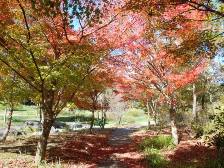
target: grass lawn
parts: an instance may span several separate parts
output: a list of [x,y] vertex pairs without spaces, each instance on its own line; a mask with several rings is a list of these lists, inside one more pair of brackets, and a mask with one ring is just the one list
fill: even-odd
[[[19,105],[15,110],[13,114],[13,117],[12,126],[21,125],[27,120],[39,120],[39,107],[37,106],[33,106]],[[57,119],[58,121],[67,122],[73,122],[77,121],[82,122],[89,122],[91,118],[92,113],[86,110],[79,110],[69,111],[68,109],[64,109],[58,116]],[[141,110],[133,108],[134,109],[129,109],[124,115],[122,118],[122,123],[123,125],[128,124],[143,125],[147,125],[147,117],[143,110]],[[4,120],[5,110],[5,106],[2,104],[0,104],[0,128],[5,126]],[[108,119],[107,122],[106,127],[112,127],[118,124],[116,120]],[[97,119],[97,113],[96,111],[95,116]]]

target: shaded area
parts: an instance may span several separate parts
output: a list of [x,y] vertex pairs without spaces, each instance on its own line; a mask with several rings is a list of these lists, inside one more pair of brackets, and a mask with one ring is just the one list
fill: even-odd
[[[96,129],[94,134],[90,134],[86,131],[60,133],[60,134],[50,136],[47,154],[47,161],[50,163],[58,163],[59,160],[61,164],[65,168],[73,166],[82,165],[79,167],[92,168],[100,167],[98,168],[144,168],[149,167],[147,162],[142,154],[139,153],[139,143],[146,137],[151,137],[157,135],[156,131],[137,131],[137,128],[121,128],[117,129],[107,129],[103,131],[99,129]],[[181,166],[202,168],[208,159],[212,159],[217,157],[217,150],[213,147],[208,147],[198,140],[187,139],[186,135],[184,139],[176,148],[163,151],[162,152],[168,162],[164,168],[180,168]],[[8,162],[12,167],[21,162],[24,167],[29,167],[32,162],[36,149],[37,138],[34,136],[21,140],[20,144],[17,139],[12,142],[9,141],[5,144],[0,144],[0,152],[17,153],[24,153],[24,156],[29,156],[30,161],[26,163],[26,160],[20,159],[15,159]],[[162,131],[162,133],[166,134],[167,130]]]
[[138,130],[138,128],[132,127],[130,128],[118,128],[113,131],[109,139],[108,143],[110,147],[110,148],[107,159],[100,162],[97,167],[104,168],[120,168],[137,167],[141,168],[142,167],[146,167],[145,163],[142,156],[138,152],[138,144],[134,143],[130,137],[132,133]]
[[[133,154],[137,156],[138,152],[137,144],[130,142],[132,142],[129,136],[134,130],[130,129],[117,129],[113,131],[108,129],[103,132],[100,131],[95,134],[80,134],[77,136],[73,136],[73,138],[69,140],[67,137],[65,142],[60,143],[53,147],[53,146],[49,149],[47,154],[49,162],[55,162],[60,158],[60,163],[69,163],[70,165],[74,165],[81,164],[90,165],[90,167],[117,167],[115,168],[123,167],[121,168],[130,167],[143,167],[144,162],[142,157],[133,157]],[[123,144],[117,144],[120,137]]]
[[179,165],[192,165],[203,166],[204,163],[208,160],[212,160],[217,158],[217,151],[215,147],[209,147],[200,142],[196,140],[190,140],[188,141],[184,141],[179,144],[175,150],[167,154],[166,155],[169,160],[169,167],[171,167]]
[[58,117],[57,116],[56,121],[67,122],[78,122],[76,121],[81,122],[90,122],[91,120],[91,116],[77,115],[75,116],[62,117]]
[[[163,165],[161,168],[205,168],[206,164],[212,161],[214,161],[218,159],[218,154],[217,149],[213,146],[208,146],[201,141],[197,139],[191,139],[193,138],[187,134],[184,130],[180,130],[182,135],[182,141],[178,144],[176,148],[172,149],[170,149],[162,150],[161,153],[155,153],[155,158],[147,158],[147,156],[144,157],[149,160],[156,159],[154,160],[158,162],[158,165]],[[137,143],[143,142],[143,139],[147,137],[147,138],[151,138],[157,136],[158,132],[150,130],[146,131],[139,131],[134,137],[135,142],[139,142]],[[159,132],[161,133],[158,135],[168,135],[166,129],[165,129]],[[217,168],[213,166],[212,168]],[[164,165],[163,164],[164,161]]]
[[131,132],[132,134],[134,132],[138,130],[135,128],[118,128],[113,131],[109,140],[109,144],[113,146],[121,145],[126,144],[132,143],[131,142],[131,137],[130,139]]

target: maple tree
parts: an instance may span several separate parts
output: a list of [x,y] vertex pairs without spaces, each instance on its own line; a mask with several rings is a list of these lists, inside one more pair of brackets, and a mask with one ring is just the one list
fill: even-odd
[[[132,82],[137,86],[134,94],[125,94],[131,97],[139,98],[138,92],[142,93],[143,90],[152,94],[159,92],[160,101],[165,102],[169,105],[169,110],[172,134],[175,145],[179,142],[176,123],[176,114],[178,99],[176,93],[178,89],[186,86],[189,84],[194,82],[203,71],[207,64],[208,58],[213,55],[216,50],[212,42],[208,41],[206,35],[210,30],[202,20],[206,20],[206,14],[193,9],[191,5],[183,4],[176,5],[168,8],[164,6],[159,11],[152,6],[151,8],[143,3],[138,2],[137,5],[141,5],[142,15],[148,14],[148,20],[145,21],[146,29],[143,29],[145,33],[145,37],[143,36],[133,41],[127,48],[123,48],[125,57],[120,59],[126,68],[123,76],[127,81],[126,83]],[[131,2],[126,6],[130,9],[139,11],[139,7]],[[123,89],[130,93],[130,86]],[[146,95],[145,99],[152,96]],[[144,95],[140,95],[144,100]],[[127,79],[127,73],[129,77]]]
[[114,78],[113,74],[114,72],[106,67],[104,66],[108,63],[104,62],[106,63],[101,64],[101,68],[100,68],[96,71],[95,71],[86,78],[86,81],[82,88],[75,98],[74,100],[75,104],[79,109],[83,109],[91,111],[92,113],[91,121],[90,126],[90,131],[92,134],[92,130],[94,125],[95,115],[95,111],[100,110],[104,111],[103,112],[102,116],[104,124],[105,124],[105,115],[104,110],[108,109],[108,105],[103,101],[105,101],[103,97],[107,89],[111,88],[113,86]]
[[[108,53],[106,47],[99,47],[90,36],[92,34],[103,26],[99,22],[99,14],[97,4],[94,5],[93,1],[89,1],[85,3],[73,1],[42,1],[27,1],[11,0],[9,1],[1,1],[0,5],[5,7],[1,9],[1,21],[0,36],[1,44],[0,52],[1,54],[0,61],[7,71],[11,71],[19,78],[28,84],[33,93],[33,99],[39,100],[43,114],[42,133],[39,140],[36,156],[36,162],[38,163],[45,159],[47,142],[51,127],[57,116],[62,110],[66,106],[67,102],[73,99],[78,91],[85,82],[86,77],[92,73],[96,69],[100,59]],[[72,29],[72,25],[76,26],[71,19],[79,20],[78,30]],[[90,25],[97,21],[96,28]],[[87,23],[83,28],[82,23]],[[73,8],[69,14],[71,6]]]
[[6,128],[3,135],[0,140],[2,142],[4,142],[6,139],[10,131],[12,121],[12,117],[14,112],[14,110],[19,103],[29,96],[29,95],[26,88],[25,90],[26,84],[24,83],[19,79],[18,79],[14,73],[10,74],[6,74],[7,70],[6,72],[4,69],[1,69],[3,73],[1,73],[0,88],[1,92],[0,95],[0,99],[5,106],[6,104],[6,111],[5,118],[7,118],[7,123]]

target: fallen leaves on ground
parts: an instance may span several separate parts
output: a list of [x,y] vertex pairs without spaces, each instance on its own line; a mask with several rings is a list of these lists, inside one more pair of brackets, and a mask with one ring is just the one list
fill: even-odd
[[[51,135],[49,142],[49,148],[47,153],[47,157],[48,165],[60,164],[61,167],[68,168],[95,168],[103,162],[111,159],[119,162],[122,167],[141,168],[147,167],[147,161],[144,160],[143,154],[139,152],[139,144],[144,138],[158,135],[158,131],[148,130],[142,130],[135,132],[131,135],[132,140],[129,144],[117,145],[112,146],[108,143],[111,133],[112,129],[108,129],[104,131],[98,131],[93,134],[90,134],[86,132],[74,132],[64,133],[57,135]],[[216,158],[216,149],[213,147],[209,147],[204,144],[199,140],[195,140],[185,135],[185,137],[175,149],[161,152],[169,161],[169,167],[174,167],[178,164],[199,164],[199,165],[209,158]],[[5,167],[13,168],[19,165],[25,168],[32,167],[34,155],[35,147],[31,151],[30,155],[25,155],[17,154],[17,157],[11,157],[9,152],[7,156],[1,153],[0,162],[0,167]],[[33,144],[37,143],[35,138],[31,139],[25,141],[24,144],[28,144],[32,142]],[[160,130],[160,134],[169,134],[169,129],[165,129],[161,131]],[[10,157],[7,159],[2,156]],[[10,154],[15,155],[15,152]],[[4,162],[4,166],[2,166]]]

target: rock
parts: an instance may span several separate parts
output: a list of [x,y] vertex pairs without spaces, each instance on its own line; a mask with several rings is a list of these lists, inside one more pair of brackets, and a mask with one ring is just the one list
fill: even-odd
[[50,132],[50,134],[53,134],[58,132],[56,128],[52,126]]
[[[10,131],[9,132],[9,136],[16,136],[25,135],[25,132],[23,131],[23,127],[17,126],[15,127],[11,127]],[[6,130],[6,128],[0,128],[0,136],[1,138],[4,134]]]
[[61,129],[66,128],[67,125],[65,125],[67,124],[59,121],[55,121],[53,125],[54,128]]
[[10,134],[16,136],[24,135],[25,133],[21,127],[14,127],[10,129]]
[[26,122],[25,120],[25,125],[28,126],[36,127],[41,128],[41,124],[42,125],[40,121],[34,120],[27,120]]
[[84,129],[83,128],[83,124],[82,124],[79,122],[68,122],[65,124],[67,124],[69,129],[72,130]]
[[36,131],[40,131],[42,129],[42,125],[40,121],[34,120],[27,120],[26,122],[25,120],[24,130],[29,132],[29,131],[33,132]]

